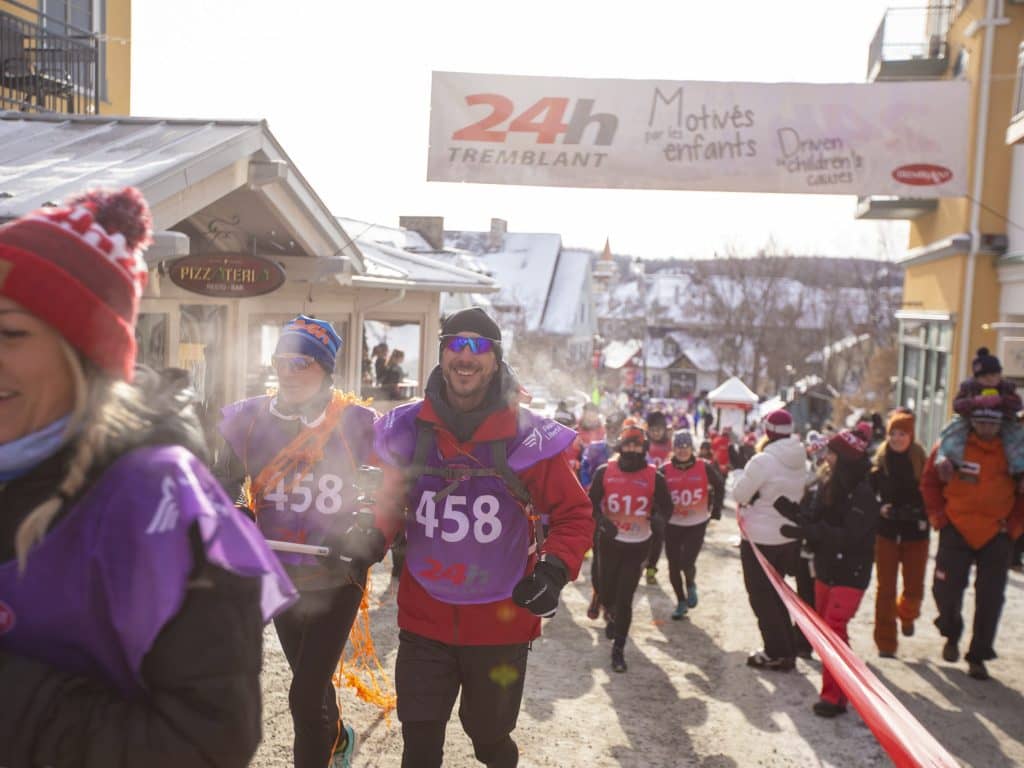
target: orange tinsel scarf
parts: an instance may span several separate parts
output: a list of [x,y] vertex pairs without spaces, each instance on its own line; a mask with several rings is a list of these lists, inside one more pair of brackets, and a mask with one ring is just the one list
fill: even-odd
[[[290,493],[301,478],[322,460],[325,446],[339,424],[345,408],[352,404],[366,404],[359,397],[334,390],[322,422],[314,427],[303,430],[264,467],[255,478],[247,477],[243,487],[247,504],[255,514],[266,489],[274,487],[291,476],[291,483],[285,486],[285,493]],[[376,705],[386,716],[395,708],[396,700],[395,694],[377,655],[371,634],[367,595],[364,590],[357,619],[353,624],[348,643],[351,653],[347,663],[341,659],[335,678],[335,685],[345,684],[354,690],[359,698]],[[355,459],[344,436],[340,436],[355,464]]]

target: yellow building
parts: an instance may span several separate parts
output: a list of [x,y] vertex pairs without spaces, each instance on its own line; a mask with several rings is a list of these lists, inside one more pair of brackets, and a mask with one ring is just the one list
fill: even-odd
[[[894,218],[911,220],[902,308],[897,312],[900,350],[896,400],[917,413],[919,440],[929,445],[952,413],[952,402],[959,382],[970,375],[970,363],[981,345],[1003,357],[1007,375],[1024,378],[1024,360],[1014,369],[1007,330],[1024,328],[1024,278],[1017,276],[1016,296],[1009,281],[1015,270],[1024,271],[1019,257],[1024,251],[1024,217],[1010,213],[1011,176],[1015,152],[1007,143],[1007,128],[1013,115],[1020,110],[1018,87],[1019,52],[1024,34],[1024,3],[1020,0],[960,0],[956,2],[922,3],[920,8],[892,7],[885,16],[870,50],[868,80],[965,79],[971,84],[970,112],[962,117],[969,122],[967,197],[935,200],[868,198],[859,201],[858,212],[862,218]],[[1024,189],[1019,190],[1020,212],[1024,213]]]
[[63,113],[82,115],[126,115],[130,113],[130,56],[131,0],[0,0],[0,110]]

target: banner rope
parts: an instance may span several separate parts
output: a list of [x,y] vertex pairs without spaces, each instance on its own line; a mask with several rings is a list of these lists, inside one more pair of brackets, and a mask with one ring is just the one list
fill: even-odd
[[741,533],[750,545],[762,568],[793,619],[838,683],[846,696],[898,768],[958,768],[959,764],[953,757],[874,674],[846,643],[842,641],[820,616],[797,595],[764,557],[755,543],[749,540],[738,515]]

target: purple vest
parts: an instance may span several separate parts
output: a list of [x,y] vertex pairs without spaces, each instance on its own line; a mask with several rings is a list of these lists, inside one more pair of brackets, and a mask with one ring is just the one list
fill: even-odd
[[[259,528],[268,539],[315,545],[320,545],[331,531],[345,531],[354,523],[359,492],[355,484],[358,467],[369,459],[372,446],[374,413],[359,405],[349,405],[342,414],[338,427],[325,444],[322,461],[303,470],[299,479],[289,476],[272,488],[266,488],[256,512]],[[220,431],[251,477],[255,476],[295,438],[294,423],[273,416],[269,410],[271,397],[263,396],[234,403],[223,409]],[[286,565],[323,565],[316,556],[291,553],[276,553]]]
[[[408,503],[406,569],[434,599],[453,604],[481,604],[507,599],[524,573],[529,557],[531,527],[523,506],[499,475],[468,475],[457,478],[447,494],[439,494],[453,484],[449,479],[427,474],[411,479]],[[508,467],[517,475],[539,462],[557,455],[566,449],[575,438],[575,431],[520,407],[517,434],[506,442]],[[407,469],[413,461],[417,439],[420,402],[397,407],[377,422],[375,448],[383,461]],[[445,461],[433,440],[423,463],[430,468],[487,470],[495,468],[491,442],[474,443],[470,457],[462,456]]]
[[98,679],[133,697],[145,692],[140,668],[157,635],[179,610],[185,598],[187,582],[194,566],[189,530],[196,522],[208,562],[237,575],[261,579],[261,610],[265,622],[294,603],[296,591],[254,526],[236,509],[202,463],[182,447],[145,447],[126,454],[105,472],[30,554],[24,574],[19,574],[16,560],[0,565],[0,649],[45,662],[63,671]]

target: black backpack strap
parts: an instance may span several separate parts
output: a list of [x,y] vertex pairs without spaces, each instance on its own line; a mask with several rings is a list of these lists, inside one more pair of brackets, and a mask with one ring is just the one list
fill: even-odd
[[507,444],[505,440],[496,440],[491,442],[491,451],[496,473],[501,477],[515,497],[525,506],[532,505],[532,497],[519,476],[512,471],[508,463],[507,450]]

